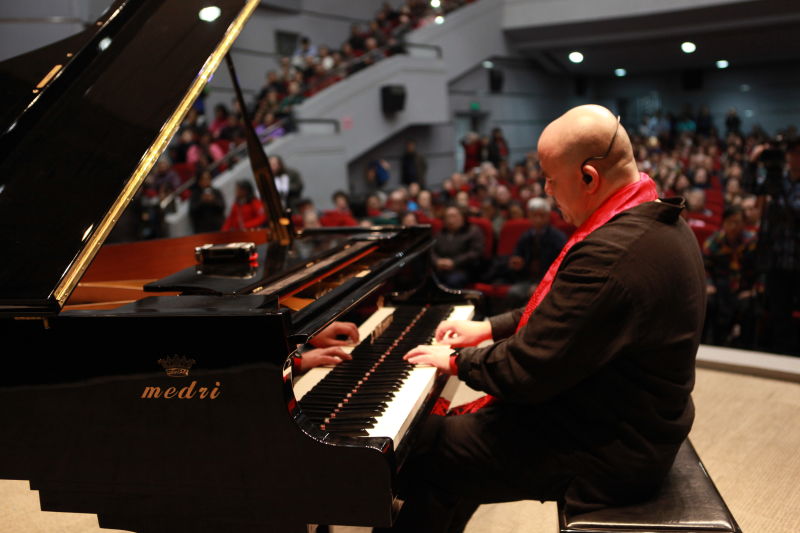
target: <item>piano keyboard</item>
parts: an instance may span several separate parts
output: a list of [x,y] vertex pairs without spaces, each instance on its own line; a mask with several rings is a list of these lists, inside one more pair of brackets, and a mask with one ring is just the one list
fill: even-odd
[[[436,368],[430,366],[410,365],[402,360],[402,356],[415,346],[422,344],[432,344],[436,327],[443,320],[471,319],[474,309],[471,305],[447,306],[429,305],[422,307],[381,308],[359,327],[361,342],[357,347],[346,349],[353,354],[353,360],[334,367],[318,367],[301,376],[294,384],[295,395],[304,413],[324,431],[351,436],[383,436],[392,438],[396,449],[406,433],[411,422],[433,386],[436,376]],[[384,331],[380,332],[391,315],[392,321]]]

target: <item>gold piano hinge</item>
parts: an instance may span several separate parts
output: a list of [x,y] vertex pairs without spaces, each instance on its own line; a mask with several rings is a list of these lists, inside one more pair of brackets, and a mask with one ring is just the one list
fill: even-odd
[[359,272],[354,276],[357,278],[362,278],[370,274],[371,270],[370,269],[366,269]]
[[36,89],[41,89],[50,82],[50,81],[61,69],[63,65],[59,64],[53,66],[51,70],[42,78],[36,86]]
[[46,317],[27,317],[22,316],[18,317],[14,317],[14,320],[21,320],[19,321],[28,320],[41,320],[43,325],[44,329],[50,329],[50,323],[48,318]]
[[201,68],[193,83],[170,118],[162,127],[157,137],[145,153],[120,194],[90,237],[87,243],[60,282],[53,295],[62,307],[80,279],[118,219],[131,200],[148,173],[175,133],[187,112],[204,88],[210,77],[217,68],[239,34],[250,16],[259,4],[260,0],[249,0],[228,28],[220,43]]

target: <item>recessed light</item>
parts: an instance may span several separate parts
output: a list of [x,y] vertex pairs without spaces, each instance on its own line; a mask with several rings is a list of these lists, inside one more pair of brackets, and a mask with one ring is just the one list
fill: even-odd
[[584,59],[584,57],[582,53],[577,51],[574,51],[569,53],[568,57],[571,62],[576,64],[581,63]]
[[431,0],[430,3],[431,7],[435,8],[439,8],[441,4],[440,0]]
[[201,9],[198,15],[201,20],[208,22],[212,22],[216,20],[220,16],[221,12],[220,8],[216,6],[208,6]]
[[627,73],[626,69],[622,68],[616,68],[614,71],[615,76],[620,77],[625,77]]
[[686,41],[681,44],[681,50],[685,53],[690,54],[696,51],[696,44],[690,41]]
[[482,64],[483,68],[487,69],[491,69],[495,66],[494,65],[492,61],[486,60],[487,61],[483,61]]
[[751,90],[751,86],[748,84],[741,84],[740,87],[740,91],[743,92],[748,92]]
[[445,22],[445,18],[442,16],[440,15],[435,17],[434,22],[437,24],[442,24]]
[[729,61],[722,59],[715,62],[718,69],[723,69],[728,68],[729,64]]

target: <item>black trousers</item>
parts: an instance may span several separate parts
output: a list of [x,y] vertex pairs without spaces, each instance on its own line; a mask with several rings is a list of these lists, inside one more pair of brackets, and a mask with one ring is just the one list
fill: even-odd
[[400,478],[400,495],[406,500],[393,529],[375,531],[410,532],[461,532],[479,504],[533,499],[538,500],[560,500],[574,475],[567,461],[562,461],[544,445],[536,428],[521,426],[515,411],[504,406],[489,406],[476,413],[448,417],[430,416],[415,448],[415,454],[408,459]]

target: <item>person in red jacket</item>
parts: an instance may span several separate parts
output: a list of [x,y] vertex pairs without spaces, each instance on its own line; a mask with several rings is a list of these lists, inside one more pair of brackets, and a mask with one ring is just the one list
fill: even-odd
[[266,222],[266,214],[261,200],[255,197],[253,186],[249,181],[243,180],[236,183],[236,196],[235,201],[227,218],[222,228],[223,231],[238,229],[238,230],[260,227]]

